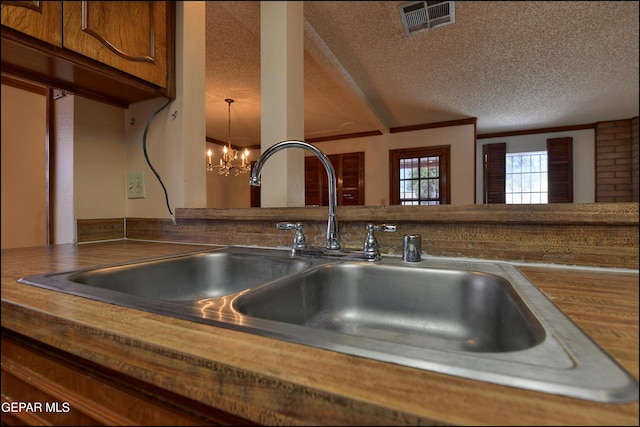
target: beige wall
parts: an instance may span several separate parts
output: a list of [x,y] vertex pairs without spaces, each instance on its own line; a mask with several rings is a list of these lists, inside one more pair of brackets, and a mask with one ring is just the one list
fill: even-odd
[[74,218],[86,219],[123,217],[126,215],[125,202],[126,151],[123,143],[125,110],[109,105],[100,103],[76,96],[74,114]]
[[[351,139],[322,142],[314,144],[326,154],[365,151],[365,204],[371,206],[388,205],[389,193],[389,181],[388,150],[402,148],[451,144],[452,170],[452,204],[482,204],[482,145],[494,142],[506,142],[508,152],[546,150],[546,139],[569,136],[573,138],[574,203],[595,203],[595,137],[593,129],[482,139],[477,140],[474,152],[474,129],[472,125],[463,125]],[[216,208],[249,207],[251,202],[247,175],[221,177],[215,172],[207,174],[207,207]],[[251,154],[251,159],[255,160],[260,155],[254,150]],[[216,145],[208,144],[216,150]]]
[[451,155],[451,204],[474,204],[474,176],[473,172],[474,158],[475,129],[473,125],[463,125],[387,134],[362,138],[322,142],[316,145],[326,154],[335,154],[343,152],[350,152],[365,151],[365,204],[370,206],[383,205],[389,205],[389,150],[444,145],[450,145]]
[[[206,141],[205,104],[205,23],[204,2],[176,2],[176,98],[153,119],[147,135],[147,153],[153,166],[160,175],[168,193],[169,203],[173,213],[177,207],[206,207],[206,177],[205,163]],[[151,116],[166,103],[167,99],[155,99],[131,105],[126,112],[125,126],[126,172],[144,172],[146,179],[146,199],[126,199],[126,217],[164,218],[170,217],[162,187],[145,160],[142,148],[144,130]]]
[[[164,192],[158,180],[146,161],[143,150],[143,134],[151,117],[168,102],[164,97],[131,104],[127,110],[75,96],[73,109],[73,149],[74,153],[73,204],[73,219],[130,217],[169,218]],[[167,190],[171,208],[182,207],[206,207],[204,157],[205,145],[204,90],[204,48],[196,42],[189,44],[184,41],[191,38],[204,41],[204,35],[196,33],[204,31],[204,6],[202,2],[179,2],[177,6],[177,44],[176,72],[177,76],[176,99],[154,117],[147,132],[147,153],[153,166],[159,174]],[[142,199],[127,199],[126,175],[133,172],[143,172],[145,177],[146,197]]]
[[[206,173],[206,207],[213,208],[217,207],[232,208],[243,208],[250,207],[250,197],[249,174],[242,174],[235,176],[233,172],[226,176],[219,175],[219,168],[214,168],[213,171]],[[219,164],[222,148],[220,145],[207,142],[207,149],[211,149],[213,153],[212,163],[215,165]],[[249,157],[250,161],[255,161],[259,156],[259,150],[252,150]],[[203,169],[206,162],[203,157]]]
[[[75,219],[109,218],[130,216],[161,218],[169,216],[161,186],[145,160],[142,148],[142,135],[149,118],[168,100],[160,98],[134,104],[127,110],[72,95],[68,95],[55,101],[56,128],[56,178],[54,200],[53,243],[75,243]],[[147,138],[148,153],[153,165],[160,174],[167,189],[172,207],[206,207],[204,155],[205,150],[204,65],[204,4],[200,2],[180,2],[177,6],[177,98],[154,119]],[[46,223],[45,144],[46,140],[45,97],[2,85],[2,247],[46,245]],[[145,199],[126,199],[126,173],[143,171],[146,178],[147,195]]]
[[[350,152],[365,151],[365,205],[372,206],[389,205],[389,150],[407,148],[443,145],[451,145],[451,204],[474,204],[474,157],[475,129],[473,125],[463,125],[389,134],[377,136],[323,142],[314,144],[327,155]],[[207,177],[207,207],[213,208],[250,207],[250,194],[249,179],[247,175],[219,177],[215,170]],[[250,153],[252,161],[258,157],[258,153],[254,151]]]
[[45,96],[2,84],[1,91],[1,141],[2,177],[1,200],[1,248],[37,246],[47,244],[47,211],[46,196],[47,188],[46,165],[46,109]]
[[[73,145],[75,166],[73,184],[74,205],[73,218],[80,219],[128,217],[169,218],[164,191],[158,180],[146,161],[143,150],[144,131],[153,115],[146,137],[147,154],[152,165],[160,176],[167,190],[171,208],[182,207],[206,207],[204,158],[205,146],[204,89],[204,47],[195,42],[188,45],[185,40],[191,38],[204,41],[204,36],[194,34],[204,29],[204,6],[201,2],[177,3],[177,96],[165,109],[153,116],[168,101],[164,97],[131,104],[127,110],[74,96],[73,121]],[[127,199],[126,176],[133,172],[144,172],[146,195],[144,199]],[[191,51],[203,52],[201,57]],[[192,34],[183,36],[183,31]]]

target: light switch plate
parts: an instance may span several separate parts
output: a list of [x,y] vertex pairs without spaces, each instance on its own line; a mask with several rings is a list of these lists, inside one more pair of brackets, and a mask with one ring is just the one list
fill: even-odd
[[127,176],[127,196],[129,199],[140,198],[145,198],[145,179],[144,172],[136,172],[134,173],[129,173]]

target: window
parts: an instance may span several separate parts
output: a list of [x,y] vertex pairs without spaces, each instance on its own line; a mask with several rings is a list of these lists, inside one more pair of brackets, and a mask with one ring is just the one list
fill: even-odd
[[400,205],[432,205],[439,204],[440,197],[439,193],[440,173],[440,160],[439,156],[430,156],[426,157],[420,157],[400,159]]
[[[506,143],[495,143],[483,145],[483,164],[484,188],[483,203],[520,203],[524,204],[539,203],[573,203],[572,137],[567,137],[547,139],[547,151],[511,154],[506,154]],[[539,157],[540,153],[546,153],[546,162]],[[543,165],[545,167],[546,181],[543,177]],[[544,201],[544,191],[548,200]],[[533,165],[538,159],[539,165]],[[511,177],[507,178],[509,170]],[[507,200],[509,192],[511,199]]]
[[433,205],[449,203],[450,193],[448,181],[449,171],[449,146],[440,146],[414,149],[390,150],[390,180],[391,184],[390,197],[391,204],[408,205]]
[[533,152],[511,153],[506,154],[506,185],[505,200],[506,204],[546,204],[548,200],[547,185],[547,151],[537,151]]

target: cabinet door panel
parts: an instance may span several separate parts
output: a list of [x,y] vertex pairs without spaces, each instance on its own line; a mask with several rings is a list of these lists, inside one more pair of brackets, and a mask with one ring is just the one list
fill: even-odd
[[323,167],[316,157],[307,156],[305,159],[305,206],[322,206],[323,193],[327,193],[324,189],[326,186],[326,179],[323,179],[323,175],[324,171]]
[[33,37],[59,47],[62,46],[62,1],[2,1],[1,20],[2,25],[6,26]]
[[31,402],[36,410],[16,412],[2,410],[2,425],[117,425],[251,425],[247,421],[204,404],[180,396],[123,374],[102,367],[86,360],[50,347],[3,329],[1,341],[2,351],[2,376],[1,389],[3,402]]
[[342,205],[364,205],[364,152],[358,152],[354,153],[346,153],[342,155],[340,167],[341,171],[341,193],[340,197]]
[[64,3],[63,24],[64,47],[81,54],[163,87],[167,86],[166,25],[166,3],[161,1],[120,2],[104,1],[68,1]]
[[[327,156],[331,162],[336,173],[337,182],[336,195],[338,205],[364,205],[364,152],[356,152],[354,153],[345,153],[329,155]],[[328,206],[328,194],[327,181],[328,181],[324,167],[317,157],[313,156],[305,156],[305,206]]]

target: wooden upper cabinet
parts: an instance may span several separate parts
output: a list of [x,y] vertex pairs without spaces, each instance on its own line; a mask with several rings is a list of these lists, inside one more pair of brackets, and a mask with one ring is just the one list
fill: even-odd
[[8,1],[2,0],[2,22],[1,45],[2,69],[4,73],[84,96],[88,98],[126,108],[132,103],[159,97],[175,98],[175,30],[176,2],[161,1]]
[[1,18],[2,25],[16,30],[33,37],[53,45],[60,47],[62,46],[62,2],[58,1],[2,1]]
[[167,83],[166,9],[166,3],[161,1],[65,1],[63,9],[63,47],[91,58],[162,87],[166,87]]

